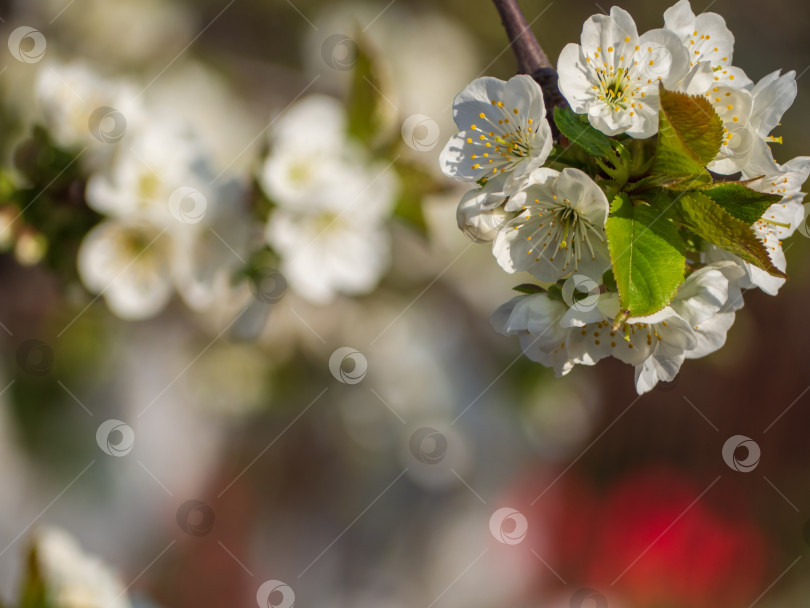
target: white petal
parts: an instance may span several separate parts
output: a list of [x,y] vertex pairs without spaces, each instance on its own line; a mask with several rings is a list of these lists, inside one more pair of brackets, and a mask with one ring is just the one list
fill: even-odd
[[486,201],[486,194],[482,197],[480,189],[470,191],[463,196],[457,209],[457,221],[459,229],[469,238],[475,242],[482,243],[491,242],[496,236],[501,227],[505,225],[511,216],[501,206],[489,209],[482,205],[482,199]]
[[666,28],[681,36],[688,36],[694,29],[695,15],[691,8],[689,0],[679,0],[676,4],[669,8],[664,13],[664,20]]
[[642,69],[641,73],[654,81],[659,78],[664,85],[669,88],[686,76],[690,69],[690,61],[688,53],[678,36],[666,29],[658,29],[649,31],[642,35],[639,41],[640,49],[636,56]]
[[565,167],[556,180],[554,187],[558,196],[569,199],[572,203],[572,207],[578,214],[591,222],[598,227],[604,227],[609,211],[609,203],[603,191],[590,176],[578,169]]
[[752,91],[754,99],[754,107],[751,119],[751,125],[761,137],[766,137],[779,123],[785,111],[792,105],[797,93],[797,87],[795,79],[795,72],[791,71],[781,76],[778,70],[761,79],[754,87]]
[[589,78],[590,70],[585,66],[581,54],[581,47],[574,43],[569,43],[563,48],[558,60],[558,84],[560,91],[567,101],[574,112],[581,114],[587,112],[588,105],[596,100],[592,87],[595,83]]
[[695,359],[700,358],[718,350],[725,344],[727,333],[735,319],[735,312],[723,312],[715,315],[710,318],[703,321],[695,331],[697,342],[696,347],[688,351],[685,355],[687,359]]

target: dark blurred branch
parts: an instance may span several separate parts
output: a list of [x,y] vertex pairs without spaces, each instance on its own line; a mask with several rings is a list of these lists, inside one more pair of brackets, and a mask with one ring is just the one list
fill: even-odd
[[531,75],[542,68],[552,68],[550,61],[532,32],[516,0],[493,0],[500,16],[518,63],[517,72]]
[[553,108],[557,106],[565,107],[567,103],[559,92],[557,74],[543,49],[531,30],[527,21],[516,0],[493,0],[501,19],[517,61],[517,73],[531,75],[543,90],[544,99],[555,140],[560,137],[552,118],[553,114]]

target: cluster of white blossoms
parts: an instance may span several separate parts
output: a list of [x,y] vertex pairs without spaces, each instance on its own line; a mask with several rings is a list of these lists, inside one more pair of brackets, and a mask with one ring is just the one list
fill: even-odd
[[112,312],[127,320],[149,318],[164,309],[176,291],[192,309],[203,310],[226,292],[242,255],[237,251],[245,246],[246,220],[241,186],[229,179],[216,179],[203,148],[186,126],[161,118],[160,112],[144,103],[135,84],[104,79],[85,64],[47,65],[40,71],[36,91],[39,120],[56,144],[74,153],[88,175],[85,196],[88,206],[104,218],[84,238],[78,254],[78,273],[87,288],[105,299]]
[[370,292],[387,269],[390,261],[390,237],[386,223],[393,209],[397,187],[396,175],[390,164],[372,161],[364,147],[349,136],[345,107],[336,98],[313,94],[296,103],[274,124],[269,136],[269,152],[259,168],[259,183],[273,206],[265,231],[266,242],[280,257],[280,268],[292,289],[303,297],[317,304],[328,304],[337,294],[356,295]]
[[[559,88],[571,110],[558,108],[553,119],[566,139],[554,146],[540,86],[530,76],[518,75],[505,82],[494,78],[478,78],[457,96],[452,113],[460,132],[449,141],[440,157],[444,174],[475,186],[461,199],[457,214],[459,228],[475,242],[491,242],[497,262],[509,273],[529,272],[538,282],[517,287],[521,293],[493,313],[492,325],[501,334],[518,336],[526,356],[564,375],[577,364],[592,365],[610,355],[634,366],[637,392],[648,392],[660,381],[673,381],[685,359],[702,357],[722,347],[746,289],[757,288],[774,295],[784,282],[785,258],[781,243],[804,221],[802,185],[810,173],[810,157],[799,157],[778,165],[768,144],[782,141],[771,134],[796,96],[795,74],[774,72],[755,84],[732,61],[734,38],[719,14],[693,14],[688,0],[681,0],[664,13],[664,27],[640,35],[630,14],[617,7],[584,23],[580,44],[567,44],[558,60]],[[716,174],[739,174],[741,180],[715,181],[707,169]]]

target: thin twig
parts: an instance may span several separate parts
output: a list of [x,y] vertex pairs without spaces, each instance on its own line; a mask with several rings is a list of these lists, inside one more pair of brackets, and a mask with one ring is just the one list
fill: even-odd
[[[531,75],[543,90],[545,104],[550,118],[553,114],[553,108],[557,106],[566,107],[567,103],[559,91],[557,74],[543,49],[531,30],[523,13],[515,0],[493,0],[501,19],[517,61],[517,73]],[[555,140],[559,139],[560,135],[553,120],[549,120]]]
[[552,68],[550,61],[532,32],[524,15],[518,5],[516,0],[493,0],[513,49],[518,65],[517,72],[531,75],[542,68]]

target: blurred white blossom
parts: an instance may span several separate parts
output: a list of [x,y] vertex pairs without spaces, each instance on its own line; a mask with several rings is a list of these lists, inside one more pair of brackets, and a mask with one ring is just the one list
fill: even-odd
[[266,240],[281,256],[281,269],[292,289],[313,302],[327,303],[339,293],[354,295],[366,293],[373,289],[388,266],[390,258],[390,238],[385,222],[392,211],[397,184],[391,165],[372,161],[362,147],[347,136],[345,110],[337,99],[316,95],[305,98],[288,110],[270,132],[271,149],[260,170],[259,180],[265,192],[278,207],[271,215],[265,232]]
[[117,574],[99,559],[84,552],[74,538],[62,530],[55,528],[48,528],[38,531],[35,537],[35,548],[37,560],[44,582],[47,596],[52,604],[61,608],[131,608],[131,604],[127,596],[125,588]]

